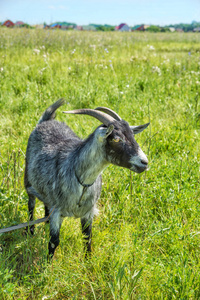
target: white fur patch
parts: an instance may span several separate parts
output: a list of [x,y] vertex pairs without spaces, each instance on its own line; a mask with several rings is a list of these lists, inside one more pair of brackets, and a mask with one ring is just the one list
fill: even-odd
[[131,171],[132,170],[136,172],[140,172],[139,173],[147,169],[148,160],[146,156],[142,150],[140,148],[138,151],[138,155],[132,156],[131,160],[130,158],[130,162],[132,165]]

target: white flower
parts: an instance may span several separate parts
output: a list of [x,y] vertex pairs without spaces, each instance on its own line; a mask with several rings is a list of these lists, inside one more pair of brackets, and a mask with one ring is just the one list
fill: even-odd
[[161,71],[159,67],[157,66],[153,66],[152,69],[153,74],[154,73],[158,73],[159,77],[161,75]]
[[2,66],[0,69],[1,72],[4,72],[2,71],[4,70]]
[[71,70],[71,67],[68,67],[68,70]]
[[91,48],[93,48],[93,50],[96,50],[96,45],[90,45]]
[[152,50],[152,51],[156,49],[153,47],[155,46],[149,45],[146,46],[150,49],[148,50]]
[[129,88],[129,84],[125,86],[127,87],[128,88]]
[[43,72],[43,71],[47,68],[43,68],[39,71],[41,75]]
[[40,52],[40,50],[39,49],[35,49],[33,50],[35,54],[39,54]]

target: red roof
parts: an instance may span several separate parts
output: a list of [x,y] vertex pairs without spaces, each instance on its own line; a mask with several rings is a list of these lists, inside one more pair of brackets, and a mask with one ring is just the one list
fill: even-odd
[[125,25],[128,25],[125,23],[121,23],[118,27],[118,31],[120,29]]
[[13,27],[15,25],[12,21],[8,20],[4,21],[6,22],[3,22],[2,26]]
[[17,25],[23,25],[25,23],[21,21],[18,21],[14,24]]

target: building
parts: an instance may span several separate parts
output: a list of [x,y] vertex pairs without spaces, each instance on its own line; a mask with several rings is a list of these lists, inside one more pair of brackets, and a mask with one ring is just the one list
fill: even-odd
[[16,27],[20,27],[25,24],[23,23],[25,22],[19,21],[17,21],[15,24]]
[[181,28],[176,28],[176,32],[183,32],[185,31]]
[[194,32],[200,32],[200,27],[196,27],[198,28],[194,28],[193,31]]
[[120,25],[115,27],[115,30],[117,31],[126,32],[124,31],[128,32],[131,31],[130,27],[125,23],[121,23]]
[[82,30],[87,31],[96,31],[96,27],[92,25],[83,25],[82,28]]
[[83,30],[83,26],[78,25],[75,27],[75,31],[76,30],[82,31]]
[[10,27],[14,27],[15,24],[10,20],[6,20],[6,21],[2,23],[2,26]]
[[146,25],[142,24],[143,25],[136,25],[130,29],[133,31],[145,31],[149,26],[150,25]]
[[56,28],[60,29],[61,28],[61,24],[59,23],[54,23],[50,25],[49,28],[52,29],[56,29]]

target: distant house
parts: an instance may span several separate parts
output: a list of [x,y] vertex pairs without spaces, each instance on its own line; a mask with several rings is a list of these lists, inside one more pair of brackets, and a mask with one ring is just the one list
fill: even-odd
[[75,27],[75,31],[76,30],[82,31],[83,30],[83,26],[78,25],[78,26]]
[[15,24],[10,20],[6,20],[6,21],[2,23],[2,26],[10,27],[14,27]]
[[174,32],[175,30],[175,28],[173,27],[169,27],[170,32]]
[[32,28],[41,29],[45,28],[43,24],[37,24],[32,26],[34,27]]
[[143,25],[136,25],[130,29],[133,31],[145,31],[149,26],[150,25],[146,25],[142,24]]
[[25,24],[23,23],[25,22],[19,21],[17,21],[15,24],[16,27],[20,27]]
[[120,25],[115,27],[115,30],[118,31],[124,32],[127,31],[125,32],[131,31],[130,27],[125,23],[121,23]]
[[176,28],[176,31],[179,32],[184,32],[184,30],[180,28]]
[[200,27],[196,27],[198,28],[194,28],[193,31],[194,32],[200,32]]
[[60,30],[61,26],[60,23],[54,23],[49,26],[50,29],[54,29],[59,28]]
[[92,25],[85,25],[87,26],[83,25],[82,28],[82,30],[87,31],[96,31],[96,27]]
[[75,23],[61,22],[56,22],[49,25],[50,26],[46,25],[43,27],[46,29],[48,28],[53,29],[57,29],[55,28],[59,29],[66,30],[71,30],[75,28],[76,26],[76,24]]

